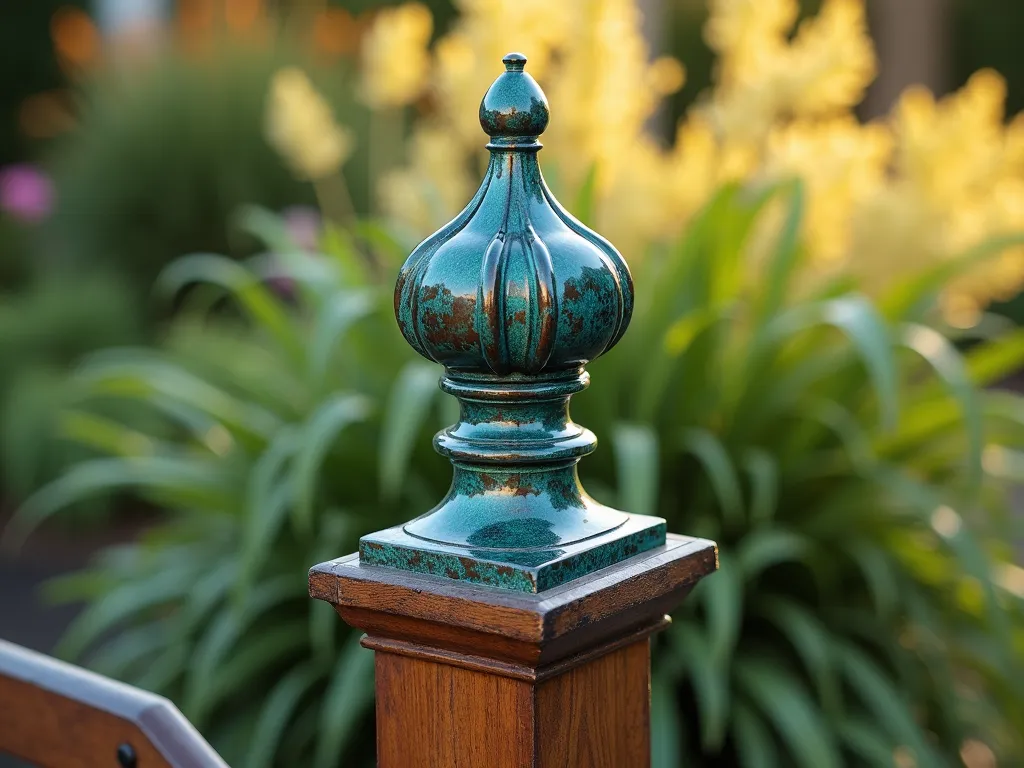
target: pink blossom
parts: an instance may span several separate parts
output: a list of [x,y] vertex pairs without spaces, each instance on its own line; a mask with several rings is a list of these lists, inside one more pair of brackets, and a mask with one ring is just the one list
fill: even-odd
[[44,219],[51,213],[54,195],[52,180],[36,167],[28,164],[8,165],[0,170],[0,209],[14,217],[26,222],[35,223]]

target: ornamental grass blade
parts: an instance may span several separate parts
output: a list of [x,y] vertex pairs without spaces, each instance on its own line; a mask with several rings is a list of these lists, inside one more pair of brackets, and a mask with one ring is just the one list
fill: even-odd
[[721,656],[715,654],[713,645],[698,626],[688,622],[673,627],[670,635],[676,655],[682,660],[695,694],[698,708],[702,745],[705,750],[716,751],[721,747],[727,730],[730,710],[730,688],[727,667]]
[[899,342],[920,355],[932,368],[944,383],[960,407],[967,438],[968,485],[972,492],[976,492],[980,486],[982,475],[983,424],[978,397],[963,360],[957,350],[943,335],[932,329],[918,324],[903,324],[897,336]]
[[743,506],[741,486],[737,472],[728,453],[718,437],[708,430],[700,429],[687,429],[682,434],[681,445],[687,452],[693,454],[703,468],[720,506],[723,518],[730,524],[739,525],[743,520]]
[[659,675],[654,675],[651,680],[651,768],[678,768],[682,763],[682,752],[680,742],[681,732],[683,727],[675,694],[675,687],[672,682]]
[[743,537],[736,551],[737,564],[745,581],[755,581],[763,571],[775,565],[790,562],[799,562],[811,549],[811,543],[804,535],[778,528],[753,529]]
[[241,565],[237,588],[241,592],[246,591],[251,584],[260,565],[264,562],[273,542],[295,501],[295,489],[292,483],[287,482],[287,468],[302,446],[302,433],[298,426],[290,424],[282,428],[255,462],[248,477],[240,554]]
[[779,488],[779,474],[778,463],[771,454],[759,448],[751,448],[744,454],[742,465],[750,479],[751,492],[749,506],[749,514],[752,524],[769,522],[774,516],[778,502]]
[[73,660],[80,658],[86,650],[104,636],[146,612],[183,599],[188,593],[195,580],[195,573],[201,566],[196,562],[185,560],[139,579],[120,584],[97,601],[90,604],[74,621],[59,642],[56,652],[57,657]]
[[328,298],[317,314],[308,350],[310,375],[318,391],[324,387],[334,355],[340,342],[352,326],[358,321],[372,314],[376,307],[374,296],[369,291],[347,291],[335,293]]
[[417,443],[417,438],[427,422],[431,407],[439,395],[438,379],[439,373],[436,366],[414,361],[403,367],[389,395],[381,429],[379,486],[381,495],[385,501],[394,502],[399,497],[412,455]]
[[793,677],[771,662],[740,656],[735,663],[736,678],[740,686],[760,710],[764,718],[772,723],[796,765],[802,768],[840,768],[843,763],[831,732],[813,701]]
[[1007,377],[1019,371],[1024,365],[1024,327],[1009,331],[990,341],[984,342],[968,350],[964,354],[968,376],[975,386],[982,387],[998,383]]
[[285,667],[291,663],[307,649],[307,638],[304,619],[297,619],[282,623],[274,623],[257,633],[247,636],[244,643],[240,643],[233,653],[213,670],[211,679],[203,697],[194,711],[196,715],[193,724],[207,722],[213,712],[226,701],[232,699],[241,700],[254,692],[254,681],[260,680],[262,676],[272,675],[275,667]]
[[749,375],[755,375],[763,367],[764,361],[776,353],[782,344],[804,330],[822,326],[832,326],[842,332],[850,342],[864,365],[877,400],[882,427],[892,427],[897,422],[899,383],[889,330],[883,318],[868,299],[860,295],[852,294],[837,298],[798,306],[779,315],[765,326],[756,336],[750,356]]
[[841,693],[835,667],[833,639],[823,623],[807,608],[791,599],[770,595],[759,602],[757,609],[770,620],[787,639],[816,685],[819,698],[830,718],[836,718],[841,707]]
[[340,393],[323,402],[307,419],[302,429],[301,446],[292,465],[291,472],[295,502],[292,509],[292,518],[297,530],[309,535],[313,531],[314,507],[322,462],[340,433],[346,428],[367,418],[371,409],[370,400],[360,395]]
[[[252,636],[260,634],[246,632],[259,618],[291,600],[302,599],[306,594],[305,582],[290,575],[281,575],[246,594],[246,602],[238,606],[230,606],[215,616],[193,649],[185,682],[182,711],[197,727],[201,727],[215,695],[212,688],[218,668],[230,657],[248,644]],[[304,620],[300,630],[295,630],[305,643],[307,637]]]
[[211,420],[221,424],[233,435],[238,436],[250,445],[261,445],[278,427],[281,421],[275,414],[259,405],[236,397],[179,366],[148,351],[130,350],[115,350],[96,353],[76,372],[73,382],[86,396],[95,397],[107,396],[141,401],[186,427],[195,427],[195,422],[181,420],[181,411],[172,404],[181,404],[206,417],[201,423],[208,428]]
[[299,249],[283,217],[261,206],[250,204],[246,204],[239,207],[231,218],[233,226],[240,231],[251,235],[272,251],[280,253],[288,253]]
[[912,750],[919,765],[941,765],[942,761],[932,747],[905,702],[883,672],[859,649],[849,644],[844,644],[838,650],[837,656],[846,683],[872,712],[879,722],[899,744]]
[[776,743],[769,730],[754,709],[739,701],[733,708],[733,727],[732,731],[740,768],[776,768],[780,765]]
[[896,285],[883,297],[880,304],[886,316],[895,319],[919,319],[934,302],[938,294],[954,278],[987,259],[996,257],[1009,248],[1024,244],[1024,232],[986,239],[955,258],[938,260],[931,268],[916,272],[913,276]]
[[117,636],[104,643],[88,660],[89,669],[105,676],[121,680],[130,677],[130,672],[138,667],[152,662],[153,657],[165,649],[173,640],[173,631],[167,620],[158,620],[129,628],[119,632]]
[[273,339],[295,364],[300,365],[305,362],[305,346],[297,325],[283,304],[267,287],[258,275],[235,261],[222,256],[207,254],[193,254],[172,262],[158,277],[156,285],[157,289],[169,295],[173,295],[189,284],[196,283],[218,286],[230,294],[253,322]]
[[616,462],[618,486],[618,498],[620,507],[636,514],[653,515],[657,509],[659,474],[659,451],[657,435],[650,426],[620,422],[614,425],[611,438]]
[[352,633],[335,666],[322,702],[319,719],[319,730],[313,768],[334,768],[340,764],[340,760],[353,734],[355,727],[364,716],[373,699],[374,691],[374,652],[360,647],[360,637],[358,633]]
[[846,748],[868,764],[877,768],[892,768],[894,764],[894,756],[895,746],[890,738],[878,731],[874,724],[866,720],[849,718],[840,722],[837,731],[841,741]]
[[698,583],[696,595],[701,601],[705,611],[708,634],[713,658],[725,668],[735,650],[743,620],[744,598],[744,585],[742,579],[742,571],[731,553],[721,553],[719,570]]
[[785,300],[794,270],[798,264],[800,252],[799,238],[804,215],[805,199],[805,190],[802,180],[794,179],[780,187],[779,194],[785,194],[786,213],[776,241],[767,260],[763,282],[763,292],[755,314],[754,324],[758,325],[777,312]]
[[3,544],[17,549],[32,531],[57,512],[75,502],[114,491],[132,489],[149,498],[158,498],[165,494],[172,495],[176,501],[198,508],[218,512],[233,509],[236,500],[230,491],[230,483],[225,482],[225,473],[222,467],[203,459],[159,456],[95,459],[79,463],[31,496],[14,515],[2,538]]
[[324,675],[324,670],[321,664],[307,662],[293,668],[278,681],[267,696],[254,729],[245,765],[249,768],[270,768],[277,758],[281,737],[293,719],[300,704],[309,691]]

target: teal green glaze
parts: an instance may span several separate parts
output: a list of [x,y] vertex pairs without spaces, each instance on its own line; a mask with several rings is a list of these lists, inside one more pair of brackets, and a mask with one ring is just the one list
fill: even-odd
[[441,545],[423,541],[410,536],[399,526],[364,538],[360,546],[360,558],[363,563],[391,567],[523,592],[537,593],[558,586],[664,544],[665,540],[665,522],[645,516],[630,515],[616,537],[602,537],[597,543],[589,540],[564,547],[509,550],[492,550]]
[[362,562],[435,574],[531,593],[555,586],[665,543],[664,520],[612,510],[588,497],[575,473],[578,460],[596,448],[596,436],[570,419],[569,397],[587,386],[586,363],[607,351],[624,333],[632,311],[633,289],[627,265],[612,245],[568,214],[547,189],[536,157],[549,116],[546,97],[525,69],[525,57],[512,53],[504,58],[506,71],[494,82],[480,105],[480,123],[488,135],[491,157],[485,178],[470,204],[450,223],[416,247],[399,274],[395,294],[395,314],[405,338],[421,355],[446,366],[440,387],[460,402],[460,421],[435,437],[435,449],[452,460],[455,475],[448,494],[434,509],[409,523],[362,538],[360,549]]

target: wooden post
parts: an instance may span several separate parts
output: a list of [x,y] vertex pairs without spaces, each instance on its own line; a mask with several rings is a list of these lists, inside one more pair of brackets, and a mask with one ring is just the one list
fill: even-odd
[[545,186],[536,157],[549,116],[545,95],[525,70],[525,57],[512,53],[481,103],[480,122],[490,137],[491,165],[477,195],[455,220],[416,247],[399,275],[395,297],[396,314],[404,336],[419,353],[446,366],[440,387],[460,400],[460,421],[434,438],[437,450],[452,460],[455,475],[449,493],[434,509],[408,523],[362,537],[359,552],[312,568],[309,594],[332,603],[345,621],[367,633],[362,643],[376,652],[378,765],[383,768],[632,768],[649,764],[650,635],[668,624],[667,616],[698,580],[718,567],[714,542],[666,534],[664,519],[618,511],[597,503],[580,487],[575,465],[596,447],[595,435],[570,420],[569,399],[590,381],[583,366],[615,345],[628,326],[634,294],[627,266],[613,246],[569,215]]

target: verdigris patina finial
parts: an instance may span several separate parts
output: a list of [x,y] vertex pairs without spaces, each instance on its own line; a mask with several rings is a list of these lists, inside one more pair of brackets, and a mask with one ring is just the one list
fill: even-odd
[[665,543],[665,520],[613,510],[590,499],[579,483],[575,464],[597,446],[594,434],[571,421],[568,398],[589,384],[584,366],[611,348],[623,335],[631,316],[633,293],[629,270],[616,248],[564,211],[545,184],[537,160],[539,137],[549,122],[549,108],[543,91],[525,69],[526,57],[514,52],[503,59],[506,68],[483,97],[479,115],[491,155],[487,174],[472,201],[454,220],[416,247],[400,272],[395,291],[395,312],[404,337],[420,354],[445,366],[440,387],[460,400],[461,420],[435,436],[435,448],[453,462],[454,476],[450,492],[434,509],[406,524],[365,536],[360,543],[360,561],[530,592],[545,590]]

